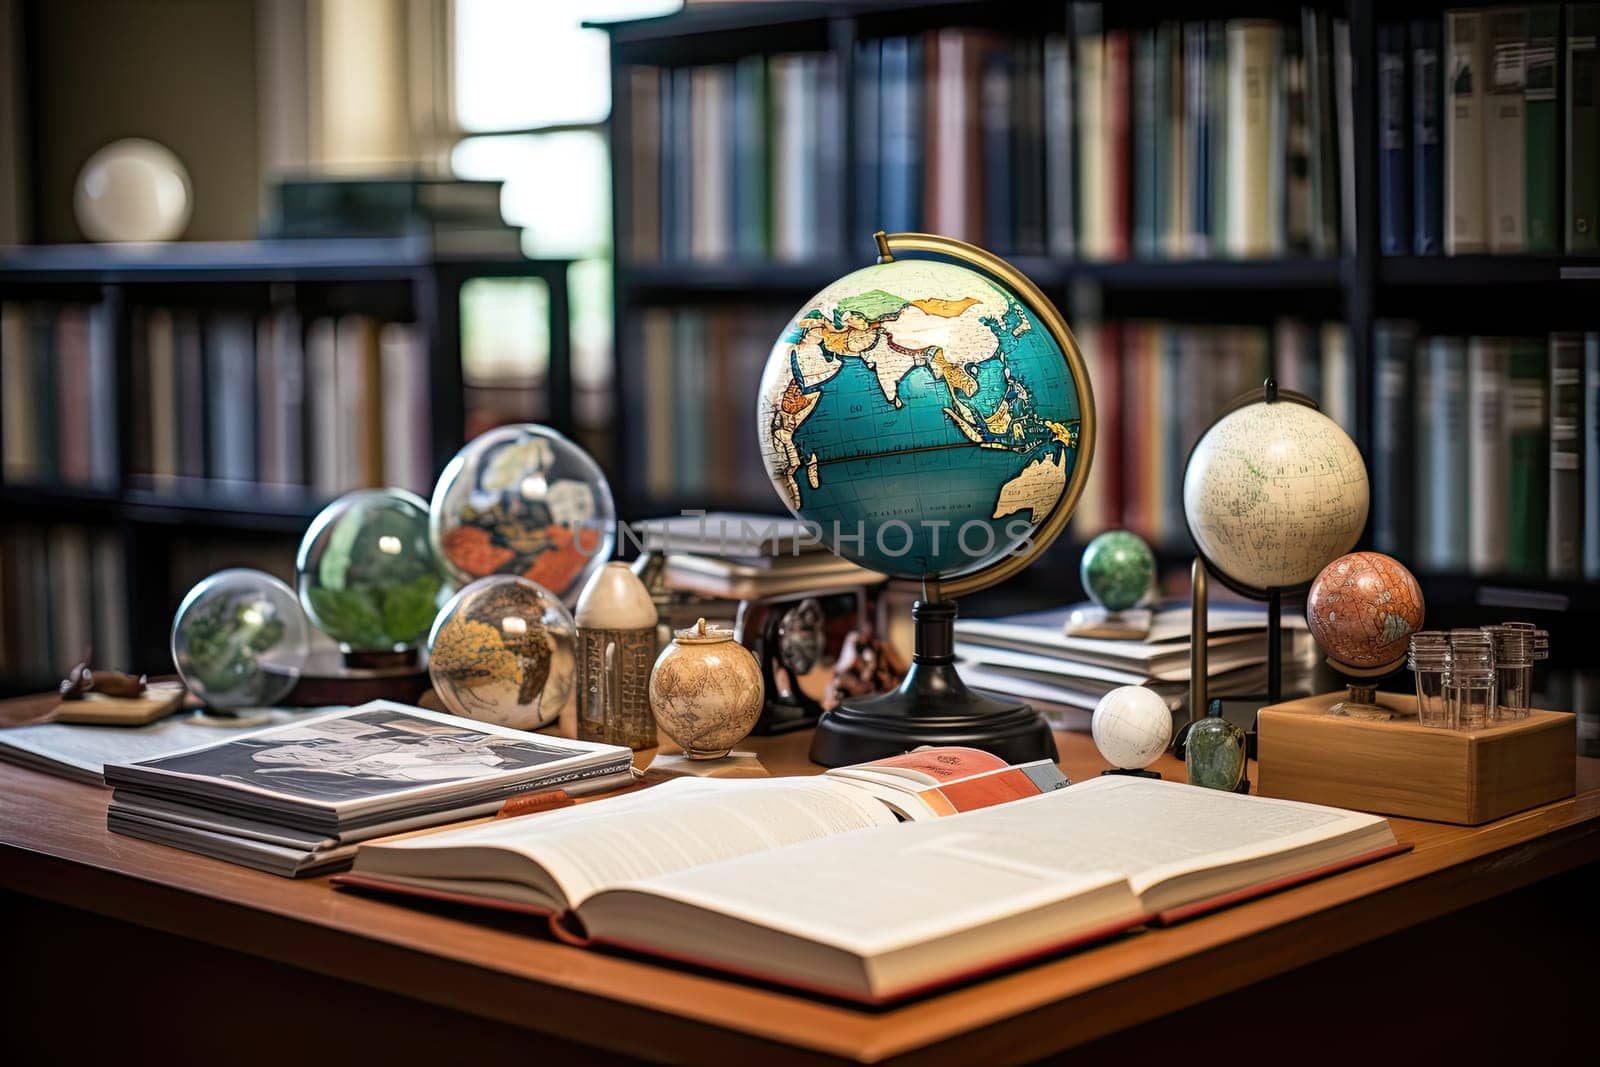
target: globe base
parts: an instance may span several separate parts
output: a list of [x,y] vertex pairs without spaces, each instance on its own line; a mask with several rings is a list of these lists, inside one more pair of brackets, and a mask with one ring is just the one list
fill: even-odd
[[972,747],[988,751],[1013,764],[1058,757],[1053,735],[1045,720],[1028,704],[967,688],[954,666],[953,623],[958,610],[952,601],[918,602],[913,607],[915,651],[912,664],[899,688],[888,694],[850,701],[820,717],[809,753],[812,761],[831,768],[899,755],[923,745]]

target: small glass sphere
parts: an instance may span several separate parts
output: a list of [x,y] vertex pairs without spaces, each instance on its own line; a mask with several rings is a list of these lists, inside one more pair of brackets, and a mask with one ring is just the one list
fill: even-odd
[[293,590],[272,575],[252,569],[236,568],[215,573],[194,586],[184,598],[174,618],[170,645],[175,667],[188,689],[216,711],[275,705],[294,688],[308,655],[308,628]]
[[1112,530],[1101,534],[1090,541],[1083,554],[1080,567],[1080,577],[1086,593],[1097,604],[1109,612],[1119,612],[1133,608],[1141,601],[1155,580],[1155,557],[1150,547],[1144,539],[1127,530]]
[[430,532],[436,556],[459,583],[495,574],[519,575],[554,591],[564,601],[571,604],[591,573],[610,557],[614,541],[614,506],[610,488],[600,468],[588,454],[556,431],[532,423],[492,429],[470,442],[449,462],[436,485],[430,507]]
[[493,575],[470,583],[454,595],[439,614],[429,637],[429,672],[436,694],[452,714],[518,729],[535,730],[556,721],[574,693],[576,623],[559,599],[540,584],[515,575]]
[[1168,746],[1172,737],[1172,713],[1160,696],[1147,687],[1129,685],[1113,689],[1100,699],[1092,715],[1091,728],[1093,741],[1103,757],[1115,768],[1140,771],[1156,760]]
[[296,560],[300,601],[310,621],[339,644],[344,653],[410,651],[422,641],[436,617],[442,581],[428,537],[428,508],[417,495],[400,489],[368,489],[345,494],[328,505],[311,524],[301,542]]

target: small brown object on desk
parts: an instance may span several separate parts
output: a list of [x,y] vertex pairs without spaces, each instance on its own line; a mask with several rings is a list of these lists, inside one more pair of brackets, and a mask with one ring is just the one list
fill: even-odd
[[1469,732],[1423,727],[1417,721],[1415,696],[1381,693],[1377,701],[1399,717],[1384,722],[1327,713],[1341,694],[1314,696],[1263,708],[1258,719],[1259,756],[1258,791],[1261,795],[1472,826],[1575,795],[1576,716],[1561,712],[1535,711],[1526,719]]

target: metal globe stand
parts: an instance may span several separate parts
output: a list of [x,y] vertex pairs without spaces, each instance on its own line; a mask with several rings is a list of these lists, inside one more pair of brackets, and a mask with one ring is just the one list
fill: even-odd
[[893,756],[923,745],[975,747],[989,751],[1011,763],[1057,758],[1057,749],[1049,726],[1030,705],[966,687],[955,666],[953,625],[958,607],[952,600],[917,601],[913,604],[914,659],[901,685],[891,693],[849,702],[822,716],[813,738],[810,759],[826,766],[838,766]]
[[1080,402],[1080,426],[1073,469],[1059,500],[1034,531],[1032,552],[1008,555],[979,571],[942,580],[924,578],[924,596],[913,605],[914,659],[901,685],[892,693],[850,701],[822,715],[814,732],[810,759],[825,766],[838,766],[890,757],[927,744],[981,748],[1013,763],[1058,758],[1053,734],[1043,717],[1027,703],[971,689],[962,680],[955,666],[953,625],[958,613],[954,598],[995,584],[1019,573],[1063,531],[1082,493],[1093,457],[1095,434],[1093,395],[1085,363],[1064,319],[1046,296],[1019,270],[986,250],[950,238],[918,233],[875,234],[880,263],[892,261],[895,251],[937,254],[996,279],[1007,287],[1054,340],[1064,356]]

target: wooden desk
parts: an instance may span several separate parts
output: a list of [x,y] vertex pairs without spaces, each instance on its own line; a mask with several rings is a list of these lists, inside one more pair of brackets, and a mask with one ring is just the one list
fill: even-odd
[[[1334,1041],[1388,1029],[1404,1036],[1430,1001],[1455,1011],[1457,1039],[1478,1024],[1473,1005],[1503,1004],[1538,975],[1505,974],[1503,988],[1476,988],[1467,968],[1492,948],[1532,950],[1512,919],[1552,922],[1550,908],[1522,903],[1510,920],[1475,918],[1475,943],[1463,945],[1451,934],[1402,943],[1387,963],[1347,951],[1429,929],[1440,918],[1600,860],[1600,760],[1580,760],[1578,797],[1474,829],[1394,819],[1397,836],[1415,851],[1176,927],[1153,930],[891,1010],[873,1012],[551,942],[534,921],[451,908],[422,909],[332,890],[324,879],[291,881],[106,832],[106,791],[0,764],[0,875],[6,930],[5,1033],[30,1048],[127,1048],[130,1040],[184,1062],[223,1051],[231,1061],[302,1063],[387,1051],[405,1063],[436,1054],[470,1065],[472,1057],[557,1049],[531,1062],[576,1062],[628,1056],[674,1061],[807,1062],[912,1060],[920,1064],[1028,1060],[1084,1045],[1087,1060],[1127,1059],[1145,1035],[1197,1036],[1216,1054],[1292,1021],[1290,1008],[1271,1005],[1287,996]],[[806,733],[751,741],[773,773],[809,773]],[[1102,767],[1086,735],[1060,734],[1063,767],[1077,780]],[[1292,975],[1321,963],[1335,968],[1327,980],[1355,985],[1329,996],[1297,992]],[[1580,966],[1593,959],[1593,925],[1571,928],[1557,923],[1557,935],[1578,951],[1554,953]],[[1438,987],[1398,987],[1409,964]],[[1157,766],[1171,778],[1183,772],[1170,758]],[[1268,979],[1230,1001],[1214,999]],[[1519,1032],[1540,1022],[1512,1018]]]

